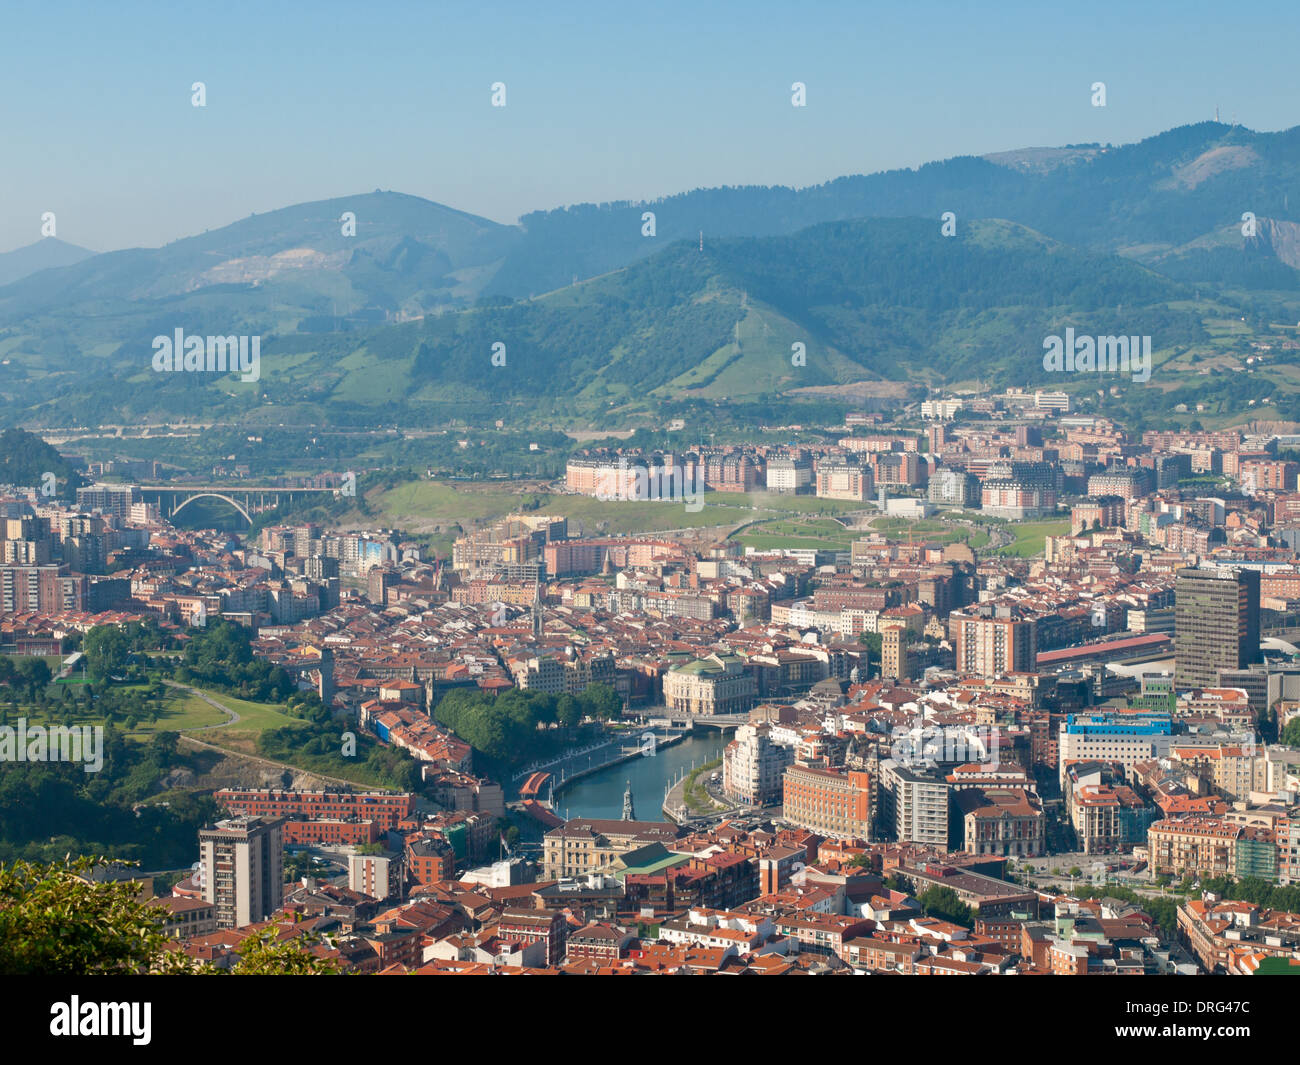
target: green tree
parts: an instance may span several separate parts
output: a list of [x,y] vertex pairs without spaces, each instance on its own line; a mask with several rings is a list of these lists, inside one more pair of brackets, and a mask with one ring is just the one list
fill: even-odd
[[565,728],[574,728],[582,721],[582,707],[572,695],[566,693],[558,697],[555,708],[556,720],[559,725]]
[[42,658],[31,656],[22,656],[14,663],[13,683],[21,689],[25,690],[30,698],[34,698],[43,693],[50,683],[52,675],[48,665]]
[[935,916],[971,928],[974,924],[974,911],[963,903],[952,888],[944,886],[936,886],[928,889],[917,898],[926,916]]
[[122,673],[126,667],[130,650],[128,637],[120,627],[115,625],[100,625],[92,628],[84,635],[83,648],[88,674],[97,679],[106,679],[112,675]]
[[137,900],[138,884],[131,881],[93,882],[92,871],[110,864],[102,859],[83,858],[47,864],[34,864],[22,861],[0,867],[0,975],[69,976],[193,971],[188,956],[167,948],[173,941],[162,932],[162,911]]
[[610,720],[618,718],[622,711],[622,703],[614,689],[604,683],[593,683],[581,692],[578,699],[587,715],[600,720]]
[[863,631],[859,636],[859,643],[865,647],[864,666],[862,673],[863,680],[871,675],[871,662],[881,663],[883,658],[882,634]]
[[[116,864],[105,859],[85,857],[43,864],[22,861],[0,866],[0,975],[97,975],[215,973],[220,971],[196,961],[179,949],[179,941],[163,932],[164,910],[140,900],[137,880],[94,880],[94,871]],[[337,962],[311,952],[320,942],[314,937],[281,938],[275,929],[265,929],[247,938],[239,949],[240,959],[230,972],[239,975],[309,975],[337,973]]]
[[331,959],[319,957],[309,951],[314,942],[305,943],[296,938],[280,938],[274,928],[261,930],[245,939],[238,949],[240,960],[230,971],[234,975],[332,975],[338,973],[338,964]]
[[895,872],[885,878],[884,885],[888,890],[902,893],[908,895],[913,895],[915,891],[915,887],[911,879]]

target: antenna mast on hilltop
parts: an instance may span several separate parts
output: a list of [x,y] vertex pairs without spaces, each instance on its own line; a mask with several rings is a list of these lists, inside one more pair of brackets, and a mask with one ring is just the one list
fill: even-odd
[[700,252],[703,252],[703,238],[702,229],[699,232],[699,248]]

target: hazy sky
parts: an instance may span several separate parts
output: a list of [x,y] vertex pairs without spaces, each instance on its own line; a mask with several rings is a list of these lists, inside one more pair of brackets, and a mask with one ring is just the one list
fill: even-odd
[[[1064,11],[1036,2],[726,2],[661,0],[634,13],[617,1],[385,2],[60,3],[8,0],[0,10],[0,251],[37,240],[43,211],[56,212],[59,237],[97,250],[158,244],[288,204],[385,188],[415,194],[506,223],[531,210],[584,201],[649,198],[719,184],[807,184],[963,154],[1089,141],[1127,142],[1220,113],[1261,131],[1300,124],[1293,72],[1300,6],[1293,3],[1078,3]],[[793,81],[807,83],[807,107],[791,107]],[[1107,107],[1090,105],[1092,82],[1106,82]],[[206,82],[207,107],[190,105],[194,81]],[[491,107],[491,84],[506,84],[506,108]]]

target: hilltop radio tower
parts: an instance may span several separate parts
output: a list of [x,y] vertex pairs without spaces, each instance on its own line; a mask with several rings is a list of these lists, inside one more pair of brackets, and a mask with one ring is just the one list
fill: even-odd
[[703,252],[703,238],[702,229],[699,232],[699,248],[700,252]]

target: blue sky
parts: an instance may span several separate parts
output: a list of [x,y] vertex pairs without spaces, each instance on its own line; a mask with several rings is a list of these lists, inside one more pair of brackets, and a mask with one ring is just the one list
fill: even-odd
[[[1220,113],[1260,131],[1300,125],[1292,50],[1300,28],[1300,4],[1084,3],[1063,11],[1013,0],[995,6],[928,0],[906,3],[663,2],[634,11],[606,2],[444,2],[147,4],[8,1],[0,11],[0,251],[37,240],[43,211],[56,212],[59,237],[97,250],[158,244],[293,203],[385,188],[411,193],[507,223],[529,210],[587,201],[648,198],[719,184],[814,184],[845,174],[916,165],[955,155],[1088,141],[1127,142]],[[793,81],[807,84],[807,108],[790,106]],[[1090,106],[1090,85],[1107,85],[1107,108]],[[507,84],[507,107],[491,107],[490,85]],[[207,108],[191,107],[190,85],[207,85]]]

